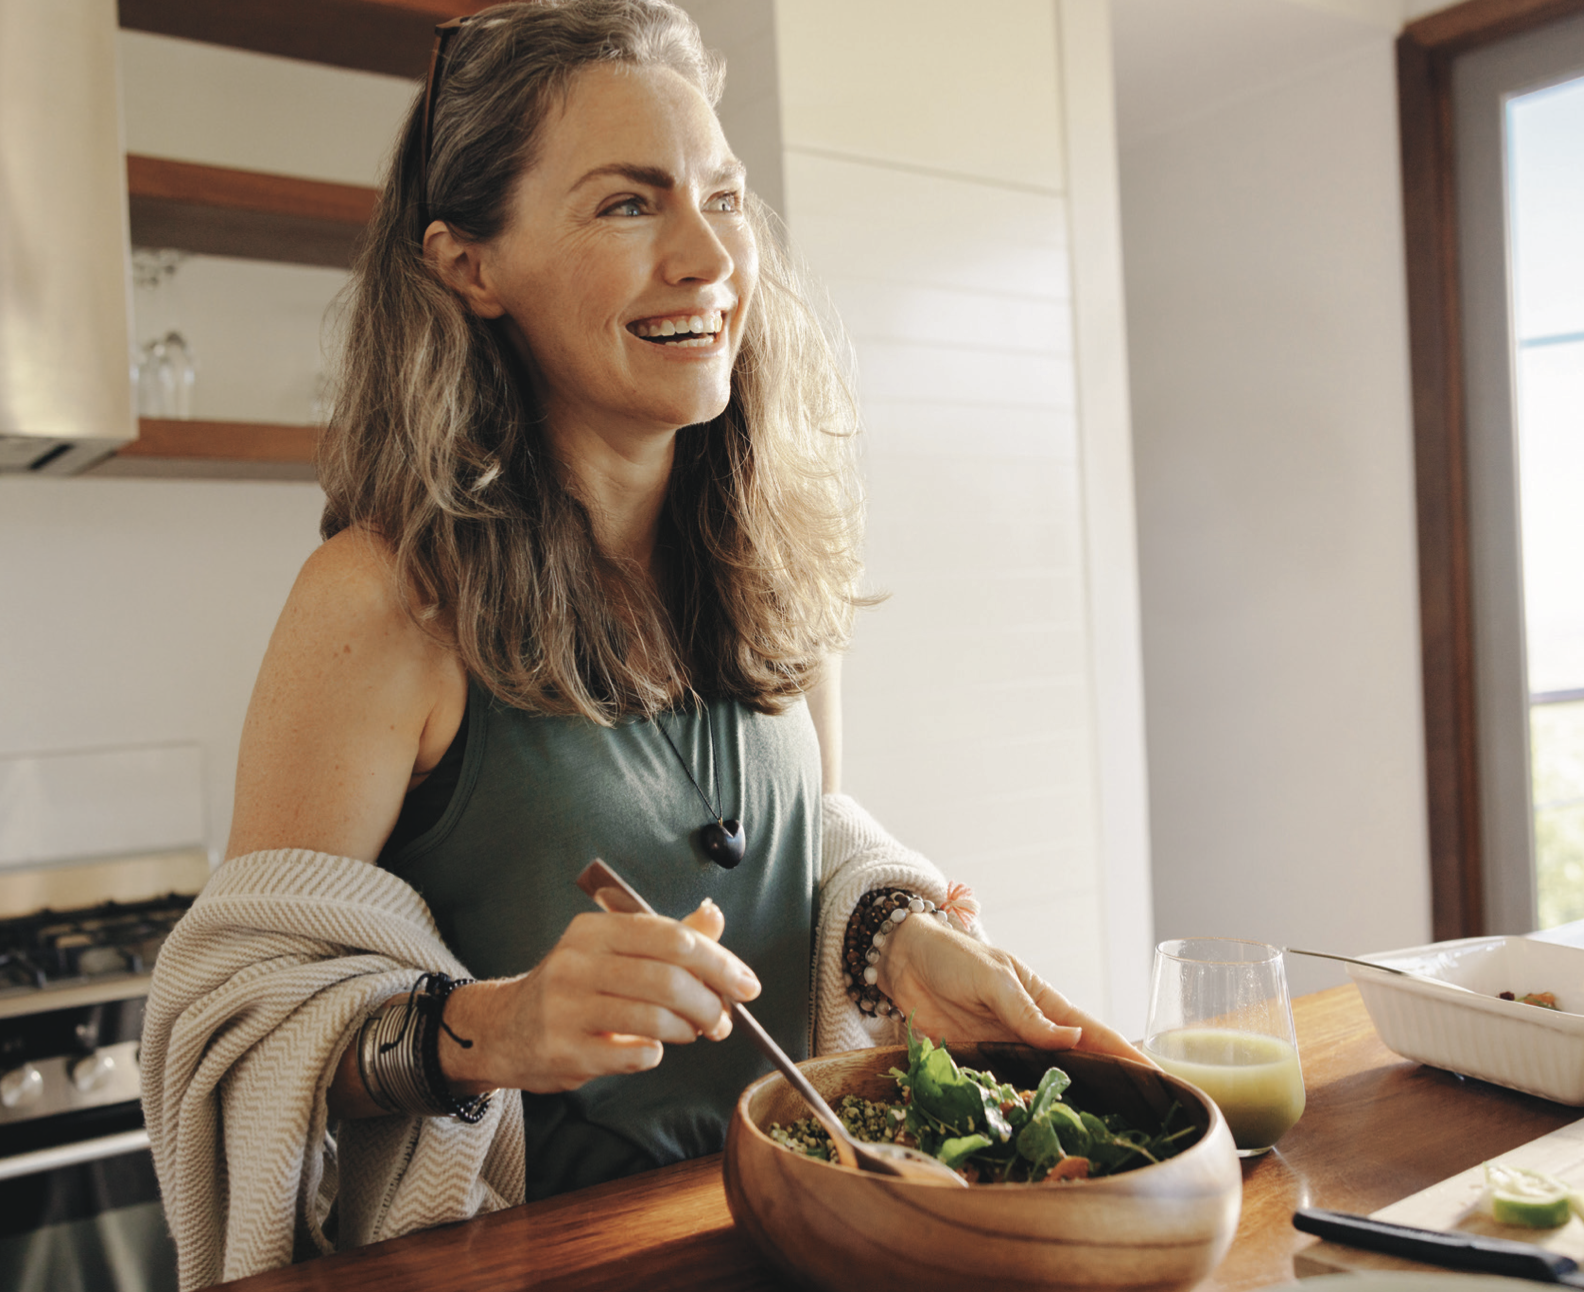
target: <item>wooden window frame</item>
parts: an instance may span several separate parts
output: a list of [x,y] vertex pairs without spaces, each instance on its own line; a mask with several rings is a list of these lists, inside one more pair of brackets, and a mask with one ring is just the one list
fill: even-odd
[[1470,0],[1408,24],[1397,41],[1397,56],[1417,510],[1427,797],[1434,938],[1441,940],[1486,933],[1476,710],[1461,305],[1451,92],[1453,62],[1459,55],[1584,12],[1584,0]]

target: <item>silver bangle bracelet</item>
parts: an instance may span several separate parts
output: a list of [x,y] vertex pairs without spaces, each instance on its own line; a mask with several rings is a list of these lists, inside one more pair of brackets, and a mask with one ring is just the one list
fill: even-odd
[[358,1037],[358,1061],[359,1071],[371,1100],[385,1112],[433,1116],[450,1114],[451,1108],[438,1102],[429,1089],[421,1061],[420,1044],[424,1018],[406,994],[385,1001],[366,1017]]
[[366,1017],[355,1040],[359,1075],[372,1102],[386,1113],[429,1116],[453,1116],[467,1124],[478,1124],[491,1105],[488,1093],[460,1099],[451,1093],[440,1059],[440,1036],[443,1031],[465,1050],[472,1047],[473,1041],[455,1035],[443,1020],[446,1001],[453,988],[470,984],[468,979],[454,980],[439,971],[423,973],[408,993],[385,1000]]

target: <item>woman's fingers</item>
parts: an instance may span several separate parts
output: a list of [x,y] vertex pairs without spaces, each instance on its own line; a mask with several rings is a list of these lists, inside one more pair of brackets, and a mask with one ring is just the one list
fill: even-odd
[[[606,1032],[637,1032],[671,1044],[689,1043],[700,1034],[725,1034],[719,1030],[725,1013],[721,998],[688,970],[663,960],[620,954],[601,947],[574,946],[559,948],[538,969],[545,1002],[545,1025],[555,1033],[590,1034]],[[652,1011],[649,1021],[635,1022],[631,1013],[613,1021],[609,1015],[618,1002]],[[673,1017],[677,1024],[662,1028],[657,1019]]]
[[1077,1048],[1150,1062],[1114,1030],[1073,1006],[1013,955],[983,945],[931,921],[906,921],[893,937],[888,970],[895,988],[893,998],[905,1010],[918,1009],[917,1025],[932,1035],[964,1040],[1010,1038],[1047,1050]]
[[725,927],[724,914],[714,901],[706,897],[695,911],[684,917],[681,922],[712,941],[718,943]]
[[710,936],[712,919],[706,913],[702,918],[707,928],[699,930],[690,923],[649,915],[592,915],[574,920],[567,939],[576,945],[617,955],[663,962],[686,970],[717,995],[747,1002],[760,994],[761,986],[749,967]]
[[1078,1025],[1082,1028],[1081,1049],[1115,1055],[1156,1066],[1149,1059],[1117,1032],[1071,1004],[1059,992],[1031,974],[1031,994],[1042,1013],[1051,1018]]
[[647,1071],[660,1063],[664,1053],[664,1045],[653,1037],[619,1033],[600,1033],[562,1039],[561,1044],[544,1048],[533,1070],[522,1073],[517,1084],[532,1093],[551,1094],[574,1089],[599,1076]]
[[[725,923],[724,916],[719,907],[707,896],[697,909],[685,917],[682,922],[713,942],[718,942],[724,930]],[[712,1040],[721,1041],[733,1030],[729,1011],[722,1010],[718,1021],[713,1027],[704,1029],[702,1034]]]
[[664,1056],[664,1046],[651,1038],[627,1034],[605,1034],[591,1040],[588,1047],[589,1070],[584,1080],[612,1073],[629,1073],[646,1071],[658,1066]]
[[718,943],[725,920],[715,903],[707,901],[682,921],[647,915],[592,916],[576,920],[565,941],[568,954],[562,958],[567,974],[603,995],[654,1006],[680,1018],[688,1027],[685,1035],[655,1031],[645,1033],[672,1044],[687,1043],[701,1034],[717,1041],[730,1033],[731,1023],[722,999],[750,1000],[760,993],[760,985],[748,967]]
[[623,996],[602,995],[591,998],[582,1028],[590,1035],[646,1038],[670,1045],[691,1044],[702,1031],[689,1016],[647,1000]]
[[727,1014],[721,998],[686,969],[659,961],[608,956],[598,978],[600,989],[611,997],[624,998],[673,1013],[686,1022],[690,1030],[685,1038],[650,1033],[673,1043],[690,1041],[699,1034],[724,1035],[719,1026]]
[[498,986],[508,994],[493,1026],[499,1038],[486,1056],[490,1083],[545,1093],[575,1088],[600,1075],[647,1070],[661,1061],[665,1045],[690,1043],[702,1035],[719,1040],[731,1032],[731,1020],[723,1000],[752,1000],[762,989],[750,969],[719,943],[725,920],[715,903],[706,901],[682,921],[652,915],[590,914],[577,916],[550,954],[529,974]]
[[1023,1000],[1010,1010],[1002,1010],[1002,1021],[1020,1042],[1043,1049],[1070,1049],[1078,1046],[1086,1033],[1083,1027],[1056,1023],[1041,1012],[1025,994]]

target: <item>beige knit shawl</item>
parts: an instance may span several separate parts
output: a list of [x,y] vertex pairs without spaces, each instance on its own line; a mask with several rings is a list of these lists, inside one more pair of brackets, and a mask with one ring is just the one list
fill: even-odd
[[[520,1099],[496,1097],[484,1121],[471,1127],[449,1118],[390,1117],[343,1122],[331,1137],[325,1097],[340,1056],[372,1006],[411,987],[417,972],[467,973],[441,940],[423,898],[392,874],[362,861],[303,850],[255,852],[224,863],[163,947],[156,965],[142,1041],[143,1105],[169,1224],[177,1241],[180,1287],[189,1290],[520,1203],[524,1197],[524,1139]],[[930,862],[893,840],[851,798],[827,795],[822,804],[821,890],[815,973],[816,1050],[822,1053],[892,1042],[898,1029],[891,1021],[865,1018],[847,1000],[839,955],[846,922],[863,891],[886,884],[908,887],[940,903],[947,886]]]

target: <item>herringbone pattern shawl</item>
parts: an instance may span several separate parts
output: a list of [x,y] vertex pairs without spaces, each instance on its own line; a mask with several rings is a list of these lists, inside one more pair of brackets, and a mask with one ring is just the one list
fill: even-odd
[[[166,943],[157,961],[143,1036],[144,1108],[184,1291],[512,1205],[524,1198],[524,1143],[520,1100],[497,1097],[483,1123],[469,1127],[449,1118],[384,1118],[343,1123],[334,1142],[328,1136],[326,1094],[338,1059],[372,1006],[411,987],[417,972],[467,973],[446,948],[420,895],[398,878],[366,862],[303,850],[273,850],[225,862]],[[847,999],[839,958],[846,924],[861,894],[877,886],[908,887],[938,902],[945,898],[946,883],[928,860],[893,840],[851,797],[826,795],[822,805],[821,894],[815,980],[815,1052],[826,1053],[893,1042],[898,1025],[862,1015]],[[337,1202],[334,1240],[324,1231],[332,1202]]]
[[145,1114],[169,1223],[176,1239],[181,1288],[200,1288],[334,1249],[323,1228],[330,1202],[339,1194],[337,1244],[347,1248],[520,1202],[525,1194],[521,1100],[497,1098],[483,1122],[471,1127],[449,1118],[384,1118],[342,1124],[336,1153],[327,1137],[326,1093],[337,1060],[371,1006],[411,987],[418,971],[467,972],[446,949],[421,898],[406,884],[367,862],[299,850],[279,850],[238,857],[222,866],[160,951],[148,1004],[142,1051]]

